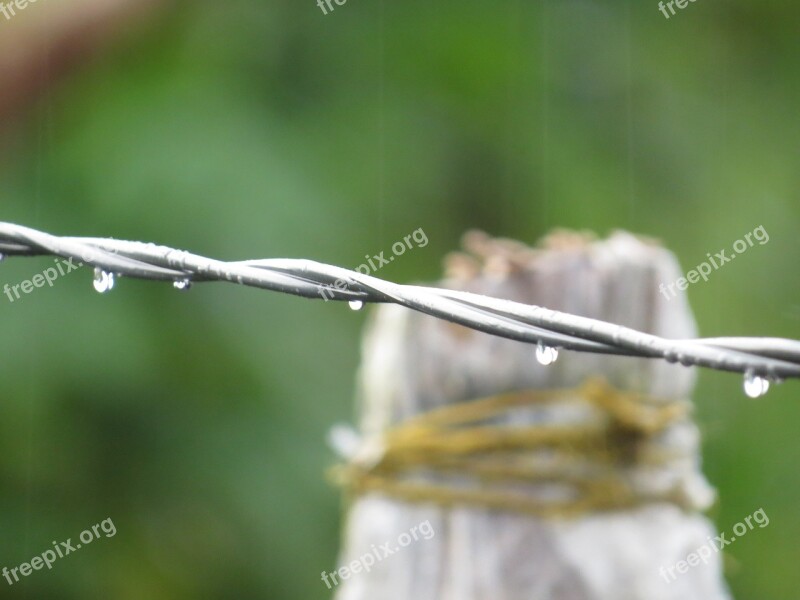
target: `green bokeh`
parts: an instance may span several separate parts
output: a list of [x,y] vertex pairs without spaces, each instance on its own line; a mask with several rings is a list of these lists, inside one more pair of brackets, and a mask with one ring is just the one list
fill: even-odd
[[[798,283],[800,46],[797,42],[800,11],[795,3],[699,0],[667,21],[652,2],[350,0],[325,16],[312,1],[240,2],[176,3],[137,27],[51,89],[4,133],[0,219],[69,235],[99,235],[159,242],[226,259],[302,256],[351,268],[422,226],[431,242],[384,268],[379,275],[400,282],[435,279],[443,256],[469,227],[532,242],[553,227],[589,228],[603,234],[620,227],[659,238],[676,252],[686,270],[763,224],[771,238],[688,290],[703,335],[770,335],[800,338],[800,287]],[[0,295],[3,346],[0,363],[0,565],[14,566],[110,516],[119,531],[9,589],[0,579],[2,598],[328,598],[319,573],[335,567],[341,503],[322,475],[332,458],[324,439],[330,424],[349,419],[362,316],[339,304],[308,301],[224,285],[203,285],[184,295],[163,284],[122,280],[111,295],[93,293],[87,268],[12,304]],[[790,598],[799,586],[798,383],[788,382],[757,402],[745,399],[737,376],[703,371],[696,396],[705,442],[705,469],[722,498],[712,515],[723,531],[762,506],[771,524],[730,546],[729,581],[737,599]],[[50,266],[51,258],[4,261],[0,283],[17,283]]]

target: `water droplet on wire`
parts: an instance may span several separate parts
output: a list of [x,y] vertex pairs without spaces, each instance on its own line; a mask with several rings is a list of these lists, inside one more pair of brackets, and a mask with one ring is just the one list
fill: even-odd
[[178,279],[173,282],[173,286],[176,290],[183,291],[187,291],[191,288],[192,284],[191,280],[187,278],[182,279]]
[[352,300],[348,302],[350,309],[354,311],[359,311],[364,307],[364,303],[362,301],[358,300]]
[[552,364],[557,360],[559,352],[557,348],[545,345],[541,340],[536,347],[536,360],[541,364],[546,366]]
[[97,266],[94,271],[94,275],[93,286],[98,293],[105,293],[113,289],[115,282],[115,278],[114,273],[105,271]]
[[744,376],[744,382],[743,387],[747,396],[751,398],[757,398],[766,394],[770,386],[770,382],[767,378],[757,375],[752,371],[747,371]]

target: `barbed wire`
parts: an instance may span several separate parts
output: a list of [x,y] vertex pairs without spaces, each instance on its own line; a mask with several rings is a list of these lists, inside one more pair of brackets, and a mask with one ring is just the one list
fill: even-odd
[[177,289],[187,289],[195,282],[224,281],[309,298],[327,298],[348,302],[356,311],[366,303],[393,303],[489,334],[536,345],[539,362],[547,362],[556,356],[556,349],[665,360],[674,363],[745,374],[745,391],[753,397],[765,393],[771,382],[800,377],[800,341],[780,338],[721,337],[677,340],[664,338],[619,325],[527,304],[448,289],[396,284],[354,271],[305,259],[272,259],[226,262],[155,244],[94,237],[60,237],[15,224],[0,222],[0,256],[33,256],[50,255],[79,261],[95,267],[95,288],[103,292],[113,287],[114,276],[172,282]]

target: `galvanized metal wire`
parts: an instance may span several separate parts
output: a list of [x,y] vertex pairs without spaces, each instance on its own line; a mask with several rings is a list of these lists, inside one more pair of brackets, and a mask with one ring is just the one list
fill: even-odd
[[366,303],[393,303],[486,333],[522,342],[567,350],[648,358],[719,370],[743,373],[755,384],[800,377],[800,341],[778,338],[725,337],[692,339],[667,339],[615,324],[526,304],[464,292],[436,288],[397,284],[342,268],[304,259],[269,259],[226,262],[155,244],[93,237],[60,237],[15,224],[0,222],[0,253],[4,256],[29,256],[52,255],[94,266],[98,275],[111,274],[133,278],[173,282],[180,290],[198,282],[223,281],[310,298],[321,298],[320,289],[329,299],[350,302],[355,309]]

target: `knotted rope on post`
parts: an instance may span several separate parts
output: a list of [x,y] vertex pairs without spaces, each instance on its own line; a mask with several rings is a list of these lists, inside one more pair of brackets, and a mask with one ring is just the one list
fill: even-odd
[[[676,477],[670,486],[652,475],[669,473],[671,461],[685,459],[685,453],[670,447],[666,430],[688,417],[689,402],[659,400],[616,389],[601,378],[591,378],[575,389],[544,390],[530,389],[444,406],[414,417],[363,443],[345,464],[331,470],[332,479],[352,497],[372,492],[407,502],[432,503],[445,506],[466,505],[546,516],[574,516],[582,513],[623,508],[649,502],[671,502],[690,511],[699,508],[682,488],[683,481]],[[513,424],[507,416],[514,411]]]

